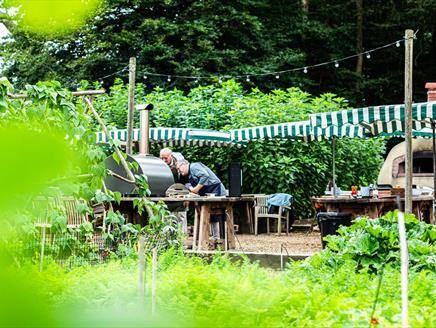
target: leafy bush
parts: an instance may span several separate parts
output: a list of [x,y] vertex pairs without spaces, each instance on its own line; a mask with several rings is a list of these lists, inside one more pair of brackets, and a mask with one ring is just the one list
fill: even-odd
[[[312,257],[310,260],[311,265],[316,264],[316,268],[325,265],[335,267],[339,266],[347,259],[354,261],[358,270],[362,269],[366,269],[372,272],[377,272],[386,264],[396,268],[400,268],[400,251],[397,212],[396,210],[376,219],[358,218],[352,226],[348,227],[341,227],[339,230],[339,235],[335,235],[324,237],[327,242],[327,249],[321,253]],[[413,215],[405,214],[406,230],[406,237],[408,242],[409,258],[409,264],[412,269],[418,271],[426,269],[436,272],[436,257],[435,253],[436,237],[436,226],[418,221]]]
[[[237,327],[284,327],[311,327],[368,326],[378,281],[368,272],[355,272],[355,263],[349,260],[336,270],[324,265],[321,270],[303,270],[296,265],[286,272],[275,272],[246,261],[234,264],[228,257],[216,256],[211,263],[196,257],[188,258],[174,252],[168,252],[159,257],[157,277],[157,300],[155,316],[150,315],[151,263],[147,265],[147,291],[144,305],[138,301],[137,281],[138,277],[137,263],[131,260],[110,263],[98,266],[79,267],[67,272],[53,265],[40,274],[34,266],[23,267],[16,276],[16,281],[31,281],[34,291],[41,290],[43,303],[51,309],[50,313],[61,326],[122,326],[137,327],[152,326],[203,327],[208,326]],[[428,327],[434,325],[436,310],[433,305],[436,296],[433,287],[436,282],[436,275],[425,270],[410,273],[409,306],[410,325],[414,327]],[[382,326],[400,325],[401,301],[399,271],[393,268],[386,268],[375,316]],[[38,316],[38,312],[26,311],[27,314]]]
[[[200,86],[192,89],[188,94],[176,89],[167,92],[157,87],[152,93],[144,95],[144,85],[138,84],[136,92],[136,103],[153,103],[156,107],[151,113],[151,126],[200,128],[219,130],[305,120],[309,119],[309,114],[344,109],[347,105],[346,100],[329,93],[316,98],[297,88],[292,88],[264,93],[256,88],[246,94],[239,83],[231,80],[217,85]],[[228,185],[227,170],[231,161],[241,161],[243,172],[243,193],[269,193],[284,192],[294,195],[297,215],[303,219],[313,215],[313,207],[310,200],[311,196],[321,194],[332,177],[332,149],[330,141],[325,141],[308,143],[288,140],[264,140],[251,142],[245,149],[201,147],[194,146],[174,149],[182,152],[187,159],[193,162],[200,161],[209,166]],[[375,181],[380,167],[383,161],[381,155],[384,151],[384,141],[379,139],[361,140],[342,139],[337,142],[336,168],[337,184],[343,189],[350,189],[351,185],[366,185]],[[125,128],[127,116],[127,86],[119,80],[111,89],[110,95],[102,95],[93,102],[108,123],[119,128]],[[151,150],[157,155],[159,149],[155,147]],[[140,125],[137,118],[134,125]]]

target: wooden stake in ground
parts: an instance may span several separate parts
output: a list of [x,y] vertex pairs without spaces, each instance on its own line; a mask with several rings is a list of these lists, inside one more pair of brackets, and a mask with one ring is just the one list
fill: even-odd
[[142,306],[144,304],[145,292],[145,245],[144,236],[141,235],[139,239],[139,252],[138,256],[139,260],[138,265],[139,276],[138,283],[138,291],[139,299]]
[[157,264],[157,248],[154,248],[152,252],[152,305],[151,309],[152,315],[154,315],[156,310],[156,284]]
[[40,272],[44,271],[43,270],[44,255],[44,251],[46,236],[46,226],[43,226],[42,229],[42,237],[41,246],[40,263]]
[[409,265],[408,260],[408,249],[406,235],[405,225],[404,212],[400,211],[398,213],[398,223],[400,244],[401,274],[401,288],[402,310],[402,328],[409,328],[408,321],[408,269]]

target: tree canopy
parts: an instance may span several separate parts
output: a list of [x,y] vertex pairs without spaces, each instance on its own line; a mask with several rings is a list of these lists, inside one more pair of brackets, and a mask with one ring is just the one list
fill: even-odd
[[[431,81],[436,69],[436,2],[429,0],[398,1],[328,0],[275,1],[261,0],[218,1],[181,1],[177,0],[157,1],[106,0],[104,7],[76,33],[53,38],[33,35],[13,22],[14,18],[3,14],[2,19],[11,32],[10,40],[0,44],[0,51],[4,65],[2,71],[18,87],[41,80],[56,79],[68,87],[76,87],[81,80],[101,80],[109,87],[117,76],[127,80],[126,68],[130,57],[137,57],[137,80],[145,83],[147,92],[157,86],[164,88],[175,87],[186,91],[197,85],[194,79],[175,78],[176,75],[209,77],[199,80],[199,84],[210,84],[213,77],[237,76],[247,89],[255,86],[264,91],[281,88],[298,87],[317,95],[327,92],[338,94],[350,100],[354,106],[403,102],[403,91],[404,48],[393,46],[371,53],[369,60],[364,52],[402,39],[406,28],[418,31],[415,46],[415,100],[425,100],[424,82]],[[341,62],[337,69],[333,64],[310,68],[306,74],[302,70],[275,75],[255,76],[259,74],[305,67],[360,53],[364,55]],[[143,79],[147,73],[157,73],[162,75]],[[166,75],[172,76],[169,82]]]

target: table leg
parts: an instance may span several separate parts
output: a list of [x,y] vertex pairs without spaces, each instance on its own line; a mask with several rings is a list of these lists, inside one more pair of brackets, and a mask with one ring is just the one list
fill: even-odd
[[208,234],[208,230],[210,218],[210,212],[209,207],[205,204],[201,205],[200,215],[199,232],[198,249],[200,252],[203,247],[203,244],[205,239]]
[[236,245],[235,241],[234,222],[233,207],[231,206],[227,206],[226,210],[227,216],[227,231],[229,247],[231,249],[235,249]]
[[198,234],[198,226],[200,213],[199,212],[198,206],[195,206],[194,215],[194,223],[193,234],[193,238],[192,249],[195,250],[196,250]]
[[249,228],[250,235],[254,233],[253,221],[252,212],[250,206],[248,202],[245,203],[246,212],[246,216],[248,220]]

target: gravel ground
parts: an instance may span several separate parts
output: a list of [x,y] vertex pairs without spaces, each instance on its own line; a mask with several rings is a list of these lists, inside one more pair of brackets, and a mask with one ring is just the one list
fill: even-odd
[[290,232],[289,236],[283,235],[279,237],[273,234],[268,235],[266,234],[261,234],[257,236],[245,234],[237,234],[236,247],[236,251],[276,254],[281,254],[281,247],[283,244],[283,253],[294,254],[311,255],[322,250],[320,232],[312,231],[314,232]]

